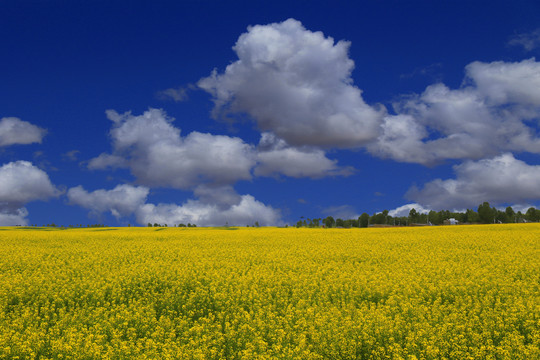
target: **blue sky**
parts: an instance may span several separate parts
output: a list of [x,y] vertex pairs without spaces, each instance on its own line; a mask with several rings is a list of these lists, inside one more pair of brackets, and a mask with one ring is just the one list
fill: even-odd
[[0,80],[0,225],[101,223],[118,225],[155,223],[212,225],[293,224],[301,217],[348,217],[390,209],[394,215],[406,215],[411,207],[434,210],[475,208],[483,201],[519,209],[540,204],[540,141],[538,125],[540,115],[540,29],[540,4],[536,1],[368,1],[36,1],[0,1]]

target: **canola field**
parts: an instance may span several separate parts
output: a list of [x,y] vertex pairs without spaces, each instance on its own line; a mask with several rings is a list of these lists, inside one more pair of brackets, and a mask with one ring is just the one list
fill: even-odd
[[325,229],[269,228],[137,228],[53,229],[0,228],[0,359],[540,359],[540,224],[456,226],[413,228]]

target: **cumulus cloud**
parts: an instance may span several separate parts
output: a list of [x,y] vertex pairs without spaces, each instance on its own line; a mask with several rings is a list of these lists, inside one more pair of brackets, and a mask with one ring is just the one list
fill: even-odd
[[124,168],[128,167],[128,162],[121,156],[103,153],[97,157],[90,160],[87,167],[91,170],[94,170],[110,168]]
[[353,169],[349,167],[342,168],[337,165],[337,160],[332,160],[328,159],[322,150],[310,147],[300,147],[300,148],[288,146],[284,140],[278,138],[272,133],[266,132],[262,134],[258,149],[257,156],[258,164],[254,171],[255,176],[272,176],[280,174],[295,178],[301,178],[306,177],[315,178],[319,178],[327,176],[350,175],[353,173]]
[[17,144],[22,144],[41,143],[42,139],[46,135],[46,130],[27,122],[14,117],[7,117],[0,120],[0,146],[7,146]]
[[11,204],[17,207],[22,204],[38,200],[45,200],[52,197],[58,196],[60,193],[51,182],[47,174],[42,170],[36,167],[29,162],[25,161],[11,162],[0,167],[0,202],[4,204]]
[[134,186],[125,184],[116,186],[113,190],[98,189],[92,192],[86,191],[81,185],[70,189],[67,194],[70,204],[77,205],[89,210],[92,217],[109,212],[118,219],[135,214],[137,221],[141,224],[154,223],[167,224],[192,223],[202,226],[220,226],[226,223],[230,225],[248,225],[258,221],[260,225],[274,225],[279,224],[281,216],[279,211],[256,200],[250,195],[239,195],[230,186],[214,187],[199,186],[194,190],[198,199],[187,200],[183,205],[171,204],[157,204],[147,203],[149,188],[142,186]]
[[368,145],[368,150],[375,155],[394,159],[398,161],[434,164],[446,159],[479,159],[496,156],[509,151],[523,151],[540,154],[540,140],[536,134],[536,123],[540,115],[540,64],[533,59],[513,63],[499,62],[484,63],[475,61],[467,66],[464,84],[461,88],[453,90],[440,83],[429,86],[422,94],[407,97],[393,105],[398,115],[387,115],[381,123],[381,134],[377,141]]
[[338,206],[334,206],[328,207],[322,210],[322,213],[327,216],[331,216],[337,219],[339,218],[345,220],[354,219],[358,219],[360,215],[357,212],[353,206],[349,205],[342,205]]
[[45,172],[26,161],[11,162],[0,167],[0,224],[5,225],[23,225],[27,224],[26,217],[28,213],[24,206],[27,203],[39,200],[46,200],[50,198],[59,196],[61,192],[51,183],[49,177]]
[[22,207],[23,208],[16,209],[12,211],[8,211],[0,209],[0,226],[12,226],[19,225],[23,226],[28,225],[28,221],[27,216],[28,216],[28,212],[26,208]]
[[461,209],[475,207],[482,202],[487,201],[493,204],[508,203],[528,203],[540,199],[540,165],[530,165],[515,158],[510,152],[490,159],[485,159],[477,161],[467,161],[462,164],[453,167],[457,178],[444,180],[436,179],[426,184],[421,189],[413,187],[407,192],[406,197],[428,208],[436,210],[447,209]]
[[186,88],[179,87],[181,88],[171,88],[164,90],[158,92],[157,95],[158,99],[163,100],[172,100],[176,102],[181,102],[187,100],[188,96]]
[[189,200],[182,205],[170,204],[145,204],[138,210],[136,214],[138,222],[142,224],[149,223],[171,224],[188,223],[193,223],[202,226],[222,226],[226,224],[239,226],[252,225],[257,222],[262,226],[279,224],[280,220],[280,215],[279,211],[258,201],[252,195],[242,195],[239,202],[224,208],[216,204],[208,203],[198,200]]
[[89,169],[101,169],[109,167],[128,167],[141,185],[169,187],[180,189],[191,189],[201,184],[225,185],[234,183],[239,180],[251,180],[251,169],[256,162],[253,146],[244,143],[240,138],[196,132],[191,133],[184,137],[180,137],[180,130],[172,125],[173,119],[168,117],[161,109],[150,109],[141,115],[135,116],[130,113],[120,114],[111,110],[107,112],[107,117],[114,122],[110,135],[113,147],[113,154],[102,154],[89,162]]
[[526,51],[531,51],[535,49],[540,47],[540,28],[531,32],[518,34],[512,37],[508,43],[510,45],[518,46],[522,46]]
[[[296,20],[290,19],[283,22],[249,27],[247,32],[241,35],[233,48],[239,58],[219,74],[216,69],[210,76],[200,80],[198,86],[211,94],[214,102],[214,117],[234,113],[246,113],[254,119],[261,131],[274,134],[287,145],[261,152],[258,156],[260,164],[254,172],[259,175],[272,175],[276,169],[292,177],[304,176],[316,177],[320,174],[330,174],[337,170],[336,165],[322,153],[321,148],[352,148],[365,147],[375,156],[399,161],[433,165],[448,159],[478,160],[514,151],[540,153],[540,141],[536,129],[540,113],[540,64],[534,58],[517,62],[473,62],[466,66],[463,85],[453,90],[441,82],[428,86],[422,94],[403,97],[393,105],[395,114],[388,114],[385,109],[371,106],[365,103],[358,88],[354,86],[351,75],[355,63],[348,57],[349,42],[343,41],[337,42],[321,33],[307,30]],[[305,168],[290,166],[279,167],[279,163],[302,164]]]
[[363,102],[361,90],[353,85],[351,74],[355,63],[348,57],[349,41],[336,42],[330,37],[325,37],[323,33],[306,30],[298,20],[290,19],[283,22],[249,27],[247,33],[242,34],[233,48],[239,59],[229,65],[221,75],[214,71],[210,76],[199,81],[198,86],[212,94],[215,105],[214,116],[224,113],[248,113],[262,131],[271,131],[292,146],[360,147],[378,136],[378,124],[385,109],[376,109]]
[[480,96],[488,101],[490,105],[510,105],[514,104],[540,106],[540,64],[533,58],[519,62],[510,63],[499,61],[488,63],[474,62],[466,66],[466,70],[467,76],[475,83],[477,92]]
[[70,203],[88,209],[93,216],[97,216],[102,213],[109,212],[118,219],[121,217],[125,217],[129,216],[145,203],[149,190],[148,188],[141,186],[137,187],[125,184],[116,186],[113,190],[104,190],[102,189],[91,192],[87,192],[81,185],[68,190],[67,195]]
[[418,213],[423,213],[425,214],[429,213],[430,209],[428,209],[417,203],[409,203],[411,204],[406,204],[395,209],[389,211],[388,214],[393,217],[405,217],[409,215],[410,210],[414,209]]
[[72,150],[62,154],[62,158],[66,161],[77,161],[79,156],[80,152],[79,150]]

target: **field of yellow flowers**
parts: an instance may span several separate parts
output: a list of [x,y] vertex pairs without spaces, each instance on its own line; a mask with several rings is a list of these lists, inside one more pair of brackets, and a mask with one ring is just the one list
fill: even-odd
[[540,359],[540,224],[456,226],[413,228],[323,229],[271,228],[131,228],[55,229],[0,228],[0,359],[524,359]]

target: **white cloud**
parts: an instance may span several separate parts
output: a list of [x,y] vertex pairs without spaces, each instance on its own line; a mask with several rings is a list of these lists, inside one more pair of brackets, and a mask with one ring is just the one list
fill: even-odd
[[222,75],[214,71],[211,76],[201,79],[197,85],[211,94],[215,104],[214,115],[238,112],[249,114],[257,123],[260,130],[273,132],[292,146],[360,147],[378,136],[378,124],[384,112],[367,105],[362,98],[360,89],[354,86],[351,74],[355,63],[348,57],[349,41],[334,42],[331,37],[325,37],[323,33],[306,30],[298,20],[290,19],[280,23],[249,27],[248,32],[241,35],[234,47],[238,60],[228,66]]
[[29,162],[25,161],[11,162],[0,167],[0,203],[18,205],[38,200],[45,200],[49,198],[58,196],[60,193],[52,184],[47,174],[42,170],[36,167]]
[[382,134],[376,143],[369,144],[367,148],[373,154],[382,158],[389,157],[397,161],[410,162],[428,163],[434,160],[433,156],[427,154],[424,148],[423,140],[427,135],[427,131],[424,127],[417,123],[413,117],[409,115],[398,115],[396,116],[386,116],[381,126],[382,130]]
[[327,216],[331,216],[337,219],[339,218],[344,220],[357,219],[359,218],[360,214],[358,214],[354,207],[350,205],[342,205],[338,206],[331,206],[326,208],[321,211]]
[[107,117],[115,123],[110,133],[114,149],[112,154],[102,154],[89,162],[89,168],[94,169],[110,167],[128,167],[141,185],[170,187],[180,189],[191,189],[202,184],[226,185],[234,183],[239,180],[251,180],[251,169],[257,162],[253,147],[243,142],[240,138],[193,132],[184,137],[180,137],[180,130],[171,124],[173,119],[168,117],[161,109],[150,109],[138,117],[129,113],[119,114],[113,111],[107,111]]
[[24,206],[27,203],[39,200],[46,200],[52,197],[56,197],[60,195],[60,191],[51,183],[49,177],[45,172],[26,161],[11,162],[0,167],[0,224],[5,225],[23,225],[27,223],[26,217],[28,213]]
[[429,213],[430,209],[428,209],[417,203],[409,203],[411,204],[406,204],[395,209],[389,211],[388,214],[393,217],[407,217],[412,209],[415,209],[417,213],[425,213],[425,214]]
[[224,186],[214,186],[210,187],[205,185],[200,185],[194,189],[194,194],[199,200],[201,202],[205,204],[210,204],[218,206],[221,209],[226,209],[233,205],[240,203],[242,197],[232,188],[234,187],[228,185]]
[[540,47],[540,28],[528,33],[518,34],[512,37],[508,43],[509,45],[522,46],[525,50],[530,51]]
[[187,89],[185,88],[179,87],[181,88],[171,88],[164,90],[160,91],[157,93],[157,97],[162,100],[172,100],[176,102],[181,102],[187,100],[188,97],[187,93]]
[[474,62],[466,66],[466,70],[467,76],[474,81],[478,93],[491,104],[498,105],[508,105],[515,104],[540,106],[540,64],[533,58],[519,62],[510,63],[499,61],[488,63]]
[[122,157],[117,155],[113,155],[105,153],[101,153],[98,157],[91,159],[88,163],[88,168],[92,170],[111,168],[123,168],[128,167],[127,161]]
[[[284,22],[249,27],[247,32],[241,35],[234,47],[238,60],[227,66],[223,73],[213,72],[211,76],[201,79],[197,85],[214,96],[214,114],[247,113],[254,119],[261,131],[273,133],[287,145],[262,152],[258,156],[261,165],[254,171],[258,175],[270,175],[277,171],[293,177],[301,176],[316,177],[320,174],[332,174],[338,165],[321,153],[321,147],[340,148],[366,147],[373,155],[394,160],[432,165],[448,159],[477,160],[507,152],[520,151],[540,153],[540,139],[537,135],[537,123],[540,116],[540,65],[534,58],[517,62],[472,62],[465,68],[466,76],[460,89],[452,89],[441,83],[429,86],[422,94],[409,96],[394,104],[396,115],[388,115],[383,107],[376,109],[363,102],[360,90],[354,86],[351,75],[355,63],[348,57],[349,42],[343,41],[337,42],[321,33],[308,31],[296,20],[290,19]],[[296,166],[279,166],[279,162],[303,165],[306,169]]]
[[90,210],[93,217],[105,212],[109,212],[117,218],[129,216],[145,203],[149,189],[143,186],[137,187],[125,184],[116,186],[113,190],[105,190],[101,189],[92,192],[88,192],[81,186],[70,188],[66,194],[71,204],[77,205]]
[[181,206],[174,204],[145,204],[138,210],[136,215],[138,222],[142,224],[151,223],[167,224],[192,223],[202,226],[222,226],[226,224],[240,226],[252,225],[257,221],[261,226],[272,225],[276,225],[280,223],[280,215],[279,211],[256,200],[250,195],[242,195],[239,202],[224,209],[216,204],[212,204],[197,200],[189,200]]
[[62,154],[62,158],[66,161],[77,161],[79,156],[80,152],[79,150],[72,150]]
[[195,194],[199,199],[190,199],[181,205],[173,204],[152,204],[146,202],[149,191],[147,187],[123,184],[117,186],[111,190],[100,189],[92,192],[87,192],[81,185],[70,189],[67,194],[70,204],[80,206],[89,210],[91,215],[95,216],[109,212],[118,219],[124,217],[128,217],[134,214],[140,224],[154,223],[167,224],[192,223],[202,226],[220,226],[226,223],[230,225],[251,225],[258,221],[260,225],[275,225],[280,223],[280,215],[279,211],[256,200],[250,195],[238,195],[230,186],[214,187],[200,186],[195,189]]
[[19,225],[23,226],[28,225],[28,221],[27,216],[28,216],[28,212],[26,208],[23,207],[9,212],[0,210],[0,226],[14,226]]
[[478,161],[468,161],[453,167],[457,178],[448,180],[436,179],[426,184],[420,189],[413,187],[407,192],[406,197],[428,208],[437,210],[446,209],[454,209],[475,208],[484,201],[488,201],[493,205],[503,203],[526,203],[540,199],[540,165],[529,165],[522,161],[514,158],[512,154],[506,153],[491,159],[485,159]]
[[515,63],[495,62],[489,63],[473,62],[466,67],[466,78],[461,88],[453,90],[442,84],[431,85],[420,95],[414,95],[394,104],[397,116],[385,116],[381,126],[381,134],[377,141],[368,145],[368,150],[376,156],[393,158],[398,161],[432,164],[448,159],[479,159],[495,156],[507,151],[523,151],[540,154],[540,139],[536,134],[536,124],[540,116],[540,63],[531,59]]
[[[520,212],[523,214],[525,214],[530,207],[534,207],[533,205],[527,204],[515,204],[510,206],[514,211],[515,213]],[[497,206],[496,208],[501,211],[505,211],[507,207],[508,206]]]
[[308,177],[313,178],[319,178],[327,176],[348,175],[353,174],[353,169],[349,167],[344,168],[337,166],[337,160],[331,160],[326,157],[324,151],[317,149],[305,147],[300,148],[288,146],[284,140],[276,138],[274,134],[266,132],[262,134],[258,149],[257,156],[258,164],[254,171],[255,176],[271,176],[281,174],[291,177],[296,178]]
[[7,117],[0,120],[0,146],[7,146],[17,144],[22,144],[41,143],[42,139],[46,135],[46,130],[43,129],[14,117]]

